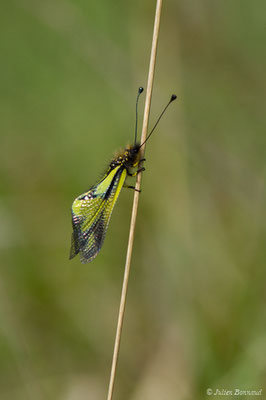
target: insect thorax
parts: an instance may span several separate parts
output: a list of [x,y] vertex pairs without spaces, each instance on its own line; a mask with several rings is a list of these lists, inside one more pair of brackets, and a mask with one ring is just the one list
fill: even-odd
[[125,168],[129,168],[134,167],[138,164],[139,160],[139,154],[140,146],[139,144],[135,144],[128,147],[122,152],[118,154],[117,155],[111,162],[110,164],[110,168],[112,169],[118,166],[124,166]]

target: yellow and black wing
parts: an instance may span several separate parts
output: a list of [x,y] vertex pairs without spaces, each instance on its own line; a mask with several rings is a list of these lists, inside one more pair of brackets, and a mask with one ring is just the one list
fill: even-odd
[[114,206],[125,181],[127,174],[126,168],[120,165],[107,172],[107,173],[99,183],[94,186],[87,192],[81,195],[73,202],[72,209],[72,223],[73,227],[72,240],[70,254],[70,260],[79,253],[80,257],[82,263],[89,263],[96,257],[102,246],[106,233],[112,212]]

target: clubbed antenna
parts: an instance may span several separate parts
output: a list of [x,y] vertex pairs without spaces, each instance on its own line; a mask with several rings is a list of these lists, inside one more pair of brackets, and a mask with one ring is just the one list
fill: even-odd
[[140,94],[144,91],[143,87],[139,87],[136,101],[136,116],[135,131],[135,138],[134,143],[136,144],[137,137],[137,133],[138,117],[138,102]]
[[150,133],[148,135],[146,139],[141,145],[141,147],[144,143],[148,142],[147,141],[150,137],[154,131],[163,115],[170,104],[175,100],[176,100],[177,96],[174,94],[172,94],[172,95],[169,102],[167,104],[161,113]]

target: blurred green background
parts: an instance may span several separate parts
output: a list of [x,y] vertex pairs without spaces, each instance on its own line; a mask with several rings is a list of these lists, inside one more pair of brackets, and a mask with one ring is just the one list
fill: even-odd
[[[152,125],[171,94],[176,93],[179,99],[170,108],[147,147],[147,159],[138,216],[125,322],[114,398],[118,400],[190,400],[212,398],[206,394],[207,388],[261,390],[266,397],[266,323],[265,299],[266,223],[265,204],[266,148],[265,137],[266,5],[264,1],[172,1],[164,2],[150,124]],[[13,0],[0,3],[0,108],[1,116],[0,245],[1,255],[0,310],[0,400],[98,400],[106,398],[123,273],[133,193],[129,190],[123,190],[113,214],[103,249],[91,265],[82,265],[78,258],[68,261],[71,231],[70,208],[73,200],[97,181],[115,151],[133,140],[135,100],[138,86],[146,86],[155,6],[155,1],[116,2],[75,0]],[[143,113],[144,95],[140,102],[140,119]]]

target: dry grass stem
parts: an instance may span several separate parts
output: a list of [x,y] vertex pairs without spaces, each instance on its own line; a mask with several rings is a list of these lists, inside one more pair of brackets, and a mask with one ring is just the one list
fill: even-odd
[[[127,252],[124,275],[121,297],[119,311],[116,334],[114,348],[111,371],[108,392],[107,400],[112,400],[117,367],[118,358],[121,338],[124,317],[128,284],[131,262],[135,228],[140,193],[135,190],[134,195],[130,228]],[[155,67],[157,49],[162,5],[162,0],[157,0],[153,35],[151,52],[149,70],[146,94],[144,114],[142,131],[141,144],[145,141],[147,134],[151,101]],[[141,173],[137,174],[136,189],[140,189],[141,179]],[[140,151],[142,151],[141,158],[143,158],[145,149],[145,143]]]

